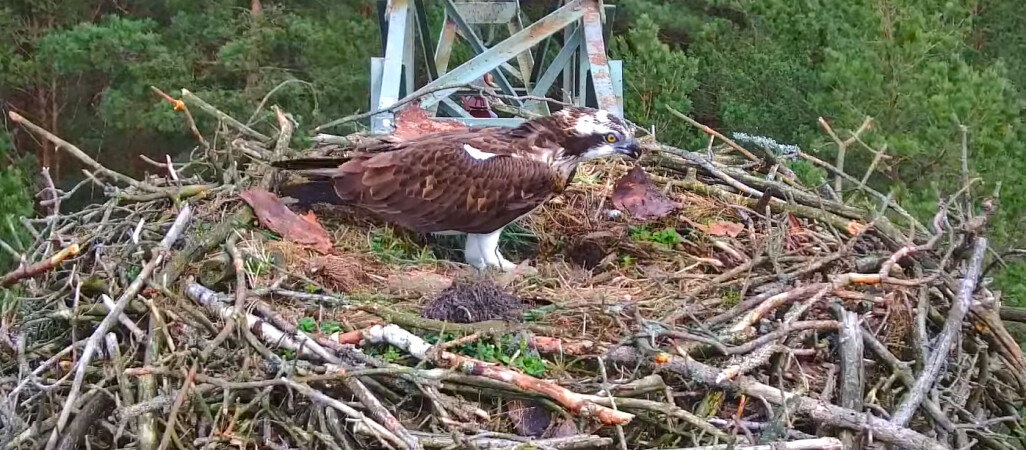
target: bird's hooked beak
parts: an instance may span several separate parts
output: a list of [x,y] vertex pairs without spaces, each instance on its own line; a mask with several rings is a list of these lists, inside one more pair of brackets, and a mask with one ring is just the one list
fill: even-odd
[[642,150],[635,138],[630,138],[619,142],[613,146],[616,151],[630,158],[635,160],[639,158]]

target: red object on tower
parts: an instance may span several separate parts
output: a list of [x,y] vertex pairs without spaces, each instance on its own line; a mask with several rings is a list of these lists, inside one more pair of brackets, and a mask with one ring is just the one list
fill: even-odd
[[[480,95],[463,95],[460,99],[462,107],[475,118],[494,118],[499,117],[491,109],[487,99]],[[482,79],[485,87],[493,88],[497,87],[492,80],[492,73],[486,73]]]

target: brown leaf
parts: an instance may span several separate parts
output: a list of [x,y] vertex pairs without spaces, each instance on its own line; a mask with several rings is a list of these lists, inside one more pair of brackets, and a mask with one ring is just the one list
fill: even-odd
[[287,208],[276,195],[262,189],[250,189],[240,193],[240,197],[250,205],[256,214],[261,225],[281,235],[285,238],[297,243],[310,246],[322,254],[327,253],[331,249],[332,245],[329,235],[313,215],[299,215]]
[[395,130],[391,136],[403,140],[413,139],[422,135],[437,132],[464,129],[468,127],[461,122],[446,120],[437,120],[430,117],[427,111],[419,106],[419,102],[412,102],[396,113],[395,118]]
[[533,400],[523,399],[513,399],[507,402],[507,407],[508,415],[518,435],[533,437],[539,437],[549,428],[551,421],[551,417],[548,411],[542,406]]
[[705,225],[700,225],[696,224],[695,227],[710,235],[726,235],[732,237],[736,237],[744,229],[744,225],[737,223],[726,221],[715,221]]
[[670,199],[654,185],[651,179],[640,165],[636,165],[633,169],[615,183],[612,198],[614,207],[621,210],[625,210],[642,220],[661,218],[680,206],[679,204]]

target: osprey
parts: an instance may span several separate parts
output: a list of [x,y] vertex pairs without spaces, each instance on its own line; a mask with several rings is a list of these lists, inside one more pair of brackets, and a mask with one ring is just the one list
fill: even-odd
[[[467,263],[480,269],[491,266],[507,271],[516,267],[498,251],[499,237],[503,228],[564,191],[580,162],[620,154],[636,160],[641,151],[631,130],[623,120],[603,110],[569,107],[550,115],[532,119],[516,127],[489,126],[431,133],[406,141],[386,143],[377,148],[356,153],[339,166],[337,159],[300,159],[275,162],[272,166],[329,177],[333,193],[344,203],[367,211],[386,221],[418,232],[438,234],[467,234],[463,257]],[[297,170],[335,165],[332,169]]]

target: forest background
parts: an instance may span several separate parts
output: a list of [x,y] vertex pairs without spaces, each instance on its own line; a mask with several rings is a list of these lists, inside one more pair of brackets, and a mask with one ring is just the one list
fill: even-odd
[[[667,113],[667,104],[721,131],[763,135],[828,159],[837,150],[816,123],[823,116],[837,129],[856,129],[867,115],[874,118],[874,128],[862,137],[875,149],[886,145],[888,156],[869,181],[882,191],[892,191],[905,208],[922,217],[932,217],[940,196],[950,196],[960,185],[962,126],[967,128],[970,173],[982,180],[972,188],[976,198],[991,194],[1000,185],[999,212],[992,225],[998,250],[1006,255],[1007,266],[993,272],[1007,305],[1026,306],[1026,267],[1011,250],[1026,247],[1026,123],[1026,17],[1018,0],[618,0],[610,54],[624,60],[626,115],[636,123],[654,125],[660,140],[696,150],[706,145],[702,133]],[[174,93],[183,86],[237,117],[248,118],[265,94],[280,85],[272,98],[305,128],[368,108],[369,58],[381,54],[376,4],[369,0],[101,0],[5,0],[0,8],[0,110],[16,111],[83,148],[108,167],[135,175],[146,170],[139,153],[156,159],[185,157],[193,145],[176,112],[157,99],[150,85]],[[0,131],[0,240],[18,241],[17,217],[33,214],[33,194],[38,188],[40,167],[49,166],[59,186],[72,186],[84,176],[69,158],[61,159],[54,149],[5,122]],[[874,156],[869,151],[851,150],[845,168],[860,176]],[[793,168],[807,182],[823,182],[826,173],[797,162]],[[440,1],[427,0],[430,25],[437,27],[442,17]],[[538,18],[552,1],[520,0]],[[472,55],[464,45],[455,49],[452,67]],[[0,273],[15,263],[8,252],[0,252]],[[66,208],[88,201],[94,193],[82,192]],[[272,120],[265,111],[251,120]]]

